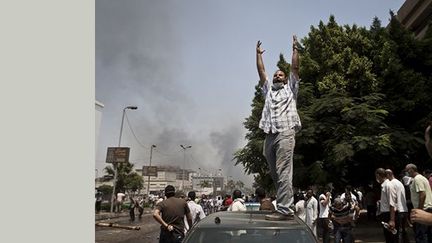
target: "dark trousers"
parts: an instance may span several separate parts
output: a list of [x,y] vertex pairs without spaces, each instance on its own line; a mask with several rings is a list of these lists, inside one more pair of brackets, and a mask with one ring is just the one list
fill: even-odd
[[317,224],[318,228],[318,232],[321,232],[323,241],[323,243],[329,243],[330,241],[330,233],[329,224],[330,220],[327,218],[318,218]]
[[415,235],[415,239],[416,243],[430,243],[432,242],[431,231],[431,226],[421,224],[417,223],[414,223],[413,226],[414,231]]
[[398,237],[399,243],[408,243],[410,242],[406,231],[406,228],[408,224],[408,219],[409,215],[408,212],[397,212],[396,223],[395,221],[395,226],[398,231]]
[[[414,231],[415,235],[415,239],[416,243],[432,243],[432,226],[424,225],[425,224],[414,223],[413,226]],[[431,208],[424,210],[430,213],[432,213],[432,208]]]
[[164,229],[161,229],[159,241],[159,243],[181,243],[184,237],[185,236],[181,233],[177,233],[175,230],[170,232]]
[[97,214],[98,213],[99,213],[101,209],[101,205],[102,201],[96,201],[95,206]]
[[[393,234],[388,230],[386,228],[382,227],[383,228],[383,232],[385,237],[386,243],[393,243],[398,242],[398,234]],[[380,220],[387,223],[390,219],[390,212],[382,212],[380,215]],[[396,221],[398,216],[396,211],[395,220],[395,225],[397,225]]]
[[143,207],[139,206],[138,208],[139,214],[139,218],[141,218],[144,211]]
[[335,243],[340,243],[342,239],[342,242],[344,243],[350,243],[354,242],[353,239],[352,231],[352,227],[351,225],[347,225],[345,226],[335,226]]
[[133,221],[135,220],[135,207],[130,207],[129,210],[130,220]]

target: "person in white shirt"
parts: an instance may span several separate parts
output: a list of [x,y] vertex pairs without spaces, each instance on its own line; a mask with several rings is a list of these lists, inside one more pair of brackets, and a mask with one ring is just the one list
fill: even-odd
[[[417,166],[413,164],[409,164],[405,166],[405,170],[413,180],[410,186],[410,190],[411,200],[414,208],[411,213],[412,213],[418,210],[423,210],[427,212],[432,212],[432,192],[428,181],[422,174],[418,173]],[[430,236],[432,232],[430,226],[419,222],[414,221],[413,228],[415,232],[415,236],[416,242],[431,242]]]
[[330,190],[329,188],[325,188],[323,193],[319,196],[319,216],[317,224],[322,234],[323,243],[329,243],[330,241],[330,230],[329,225],[330,221],[329,216],[329,210],[331,195]]
[[[192,218],[192,226],[194,225],[202,219],[206,217],[206,216],[203,209],[200,205],[195,202],[196,196],[196,195],[195,191],[190,191],[188,194],[188,202],[187,202]],[[185,226],[185,234],[191,227],[187,222],[187,220],[188,219],[184,218]]]
[[124,200],[126,196],[127,195],[121,192],[118,192],[116,198],[116,212],[119,213],[122,211],[122,205]]
[[316,231],[316,224],[318,213],[318,203],[313,194],[312,190],[308,190],[306,194],[305,209],[305,222],[310,228],[315,236],[317,236]]
[[385,171],[387,177],[394,187],[394,191],[396,194],[396,218],[395,227],[398,231],[398,237],[402,240],[401,242],[405,243],[409,243],[409,239],[407,234],[406,229],[408,222],[408,209],[406,201],[405,191],[405,187],[404,186],[399,180],[395,178],[393,173],[391,169],[386,169]]
[[246,211],[246,207],[244,203],[244,200],[242,199],[242,195],[241,191],[236,189],[236,190],[233,191],[233,202],[229,207],[227,210],[228,211]]
[[295,205],[295,213],[301,220],[305,221],[305,216],[306,218],[305,211],[305,198],[303,193],[300,193],[298,199],[299,199]]
[[389,243],[397,242],[397,234],[392,234],[390,230],[392,230],[395,228],[396,212],[396,193],[393,184],[389,180],[384,169],[383,168],[379,168],[375,170],[375,175],[377,182],[381,184],[380,208],[380,213],[381,221],[388,223],[390,229],[383,228],[383,230],[386,242]]

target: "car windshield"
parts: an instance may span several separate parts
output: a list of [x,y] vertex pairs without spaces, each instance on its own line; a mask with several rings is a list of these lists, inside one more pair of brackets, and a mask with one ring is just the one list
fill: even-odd
[[304,243],[315,242],[311,235],[307,230],[301,229],[253,229],[241,230],[219,229],[198,229],[192,233],[192,234],[187,242],[200,243],[207,243],[211,242],[226,243],[262,243],[266,242],[279,243]]

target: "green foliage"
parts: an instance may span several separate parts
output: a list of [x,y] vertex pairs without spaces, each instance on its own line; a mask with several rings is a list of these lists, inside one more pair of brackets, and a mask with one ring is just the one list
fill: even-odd
[[211,185],[212,184],[208,181],[205,180],[201,182],[200,185],[201,188],[209,188]]
[[[131,163],[119,163],[119,164],[117,168],[118,176],[117,174],[116,191],[115,193],[122,192],[130,191],[134,192],[143,188],[143,181],[142,176],[138,175],[137,173],[133,171],[133,166],[135,166]],[[114,169],[112,166],[108,166],[104,168],[105,173],[114,177]]]
[[102,185],[98,187],[98,190],[102,192],[103,195],[109,195],[111,194],[113,189],[112,186],[108,185]]
[[[418,40],[395,19],[393,15],[388,28],[382,27],[380,21],[375,17],[369,30],[363,27],[353,26],[339,26],[332,15],[327,24],[320,22],[316,27],[312,26],[308,35],[302,41],[304,47],[300,53],[301,60],[300,71],[301,81],[297,104],[303,127],[297,135],[294,159],[294,186],[304,188],[313,184],[325,184],[332,181],[337,188],[347,184],[365,184],[374,177],[373,173],[374,169],[381,166],[393,169],[397,175],[407,162],[413,162],[422,167],[428,159],[424,147],[423,133],[427,121],[432,120],[432,30],[427,33],[424,39]],[[271,191],[273,186],[265,159],[262,154],[262,148],[265,135],[258,127],[264,101],[258,86],[252,104],[252,112],[243,125],[248,129],[246,146],[235,153],[234,159],[236,164],[242,164],[247,173],[255,173],[255,183]],[[288,73],[289,65],[281,54],[278,68]]]

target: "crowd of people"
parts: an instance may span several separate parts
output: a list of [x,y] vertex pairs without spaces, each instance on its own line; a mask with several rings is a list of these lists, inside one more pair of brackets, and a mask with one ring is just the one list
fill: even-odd
[[[368,219],[381,221],[386,242],[409,242],[407,238],[407,227],[412,225],[415,235],[416,242],[432,242],[432,197],[431,188],[432,182],[431,171],[421,174],[415,164],[407,164],[402,177],[396,179],[390,168],[379,168],[375,170],[375,179],[381,186],[379,198],[372,190],[363,191],[359,189],[355,190],[348,186],[340,193],[334,192],[329,188],[324,187],[317,191],[310,189],[295,195],[292,183],[293,173],[293,159],[295,144],[295,136],[302,126],[297,110],[297,99],[300,83],[299,70],[300,66],[298,49],[302,48],[293,34],[292,51],[292,58],[289,73],[278,69],[270,80],[264,68],[262,42],[258,41],[255,48],[257,69],[259,77],[259,84],[264,101],[259,127],[265,134],[265,138],[263,146],[263,154],[267,162],[269,173],[274,183],[276,195],[272,198],[266,197],[266,193],[262,188],[258,188],[250,200],[242,195],[241,191],[235,189],[231,195],[226,195],[224,199],[218,198],[208,198],[203,194],[200,199],[196,197],[195,192],[189,192],[187,196],[175,197],[175,190],[173,186],[166,186],[165,191],[165,199],[161,196],[157,199],[152,200],[154,211],[153,216],[161,225],[161,242],[180,242],[187,230],[195,223],[207,215],[220,210],[233,211],[247,211],[245,203],[251,201],[259,202],[261,210],[267,210],[271,213],[265,216],[266,220],[289,220],[295,214],[307,224],[315,235],[320,235],[324,243],[330,242],[330,234],[334,234],[335,242],[353,243],[352,229],[360,215],[360,209],[366,208]],[[425,144],[428,154],[432,157],[432,141],[431,137],[432,123],[425,130]],[[136,201],[132,196],[130,209],[131,219],[135,217],[135,208],[142,209],[142,199]],[[118,211],[126,195],[117,195],[116,207]],[[96,207],[100,209],[100,200],[96,202]]]

